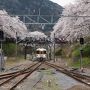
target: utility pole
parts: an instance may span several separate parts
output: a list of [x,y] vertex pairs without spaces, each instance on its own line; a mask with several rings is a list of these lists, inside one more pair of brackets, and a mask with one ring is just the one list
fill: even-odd
[[17,31],[16,34],[16,60],[17,58],[17,43],[18,43],[17,39],[18,35],[17,37]]
[[55,61],[55,32],[54,34],[54,63]]
[[1,56],[0,54],[1,60],[0,67],[0,71],[2,71],[3,64],[2,66],[3,58],[2,51],[2,39],[0,42],[1,44],[0,46],[1,50],[0,52]]
[[[2,31],[0,31],[0,70],[1,72],[4,68],[4,58],[3,54],[2,43],[4,40],[4,32]],[[3,29],[3,28],[2,27],[2,29]]]
[[52,59],[51,56],[52,58],[52,54],[51,51],[52,53],[51,46],[52,46],[51,43],[51,37],[49,35],[48,47],[49,45],[49,57],[50,61]]
[[24,58],[26,61],[27,49],[27,44],[25,44],[24,49]]
[[49,58],[51,61],[52,57],[51,59],[52,55],[51,50],[51,45],[49,45],[49,51],[50,49],[49,54]]
[[38,13],[37,22],[39,23],[40,16],[41,12],[40,11],[40,7]]

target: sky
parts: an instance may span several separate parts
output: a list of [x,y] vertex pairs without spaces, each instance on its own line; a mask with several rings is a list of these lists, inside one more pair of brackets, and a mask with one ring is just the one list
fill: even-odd
[[64,6],[70,3],[72,3],[76,0],[50,0],[52,1],[59,4],[59,5]]

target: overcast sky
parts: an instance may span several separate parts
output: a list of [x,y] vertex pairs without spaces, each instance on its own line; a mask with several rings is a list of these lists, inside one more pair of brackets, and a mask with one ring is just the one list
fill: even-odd
[[72,3],[76,0],[50,0],[52,1],[59,4],[59,5],[64,6],[70,3]]

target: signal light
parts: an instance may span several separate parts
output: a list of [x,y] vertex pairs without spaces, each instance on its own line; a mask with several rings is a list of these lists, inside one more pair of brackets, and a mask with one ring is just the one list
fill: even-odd
[[80,44],[84,44],[84,38],[80,38]]
[[4,40],[4,32],[2,31],[0,31],[0,40]]

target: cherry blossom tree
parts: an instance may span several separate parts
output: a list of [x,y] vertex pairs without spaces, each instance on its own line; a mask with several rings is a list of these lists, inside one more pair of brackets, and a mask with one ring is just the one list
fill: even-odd
[[38,31],[33,31],[35,32],[30,32],[24,37],[31,37],[36,39],[40,39],[41,37],[41,39],[46,38],[48,37],[43,33]]
[[51,34],[52,39],[54,36],[54,32],[55,34],[55,36],[59,38],[61,37],[65,37],[68,41],[72,41],[76,40],[80,37],[82,37],[80,36],[86,37],[90,36],[90,0],[77,0],[75,4],[71,4],[65,7],[65,8],[62,14],[63,16],[58,20],[57,24],[53,27],[54,30]]
[[17,33],[19,37],[23,37],[24,34],[27,33],[27,29],[25,25],[22,21],[20,21],[19,17],[15,16],[17,17],[12,17],[8,15],[8,13],[4,10],[0,10],[0,30],[3,30],[6,35],[12,38],[16,38],[16,33]]

